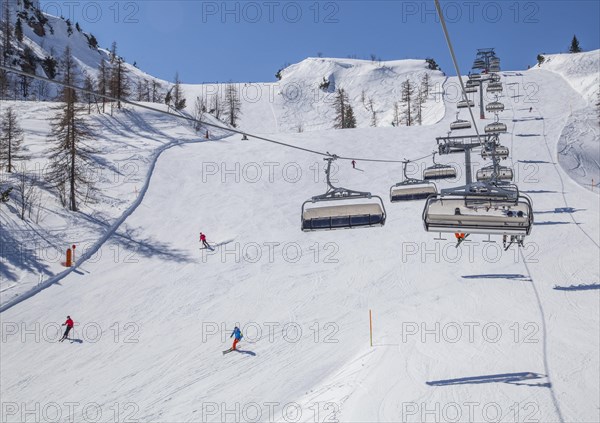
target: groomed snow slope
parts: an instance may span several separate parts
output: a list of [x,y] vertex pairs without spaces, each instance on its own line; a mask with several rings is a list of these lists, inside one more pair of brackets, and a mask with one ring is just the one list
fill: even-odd
[[[549,71],[559,75],[573,87],[580,94],[582,98],[570,99],[562,99],[559,93],[555,93],[553,98],[563,100],[563,107],[571,112],[558,143],[558,156],[559,162],[565,171],[577,182],[588,189],[597,191],[600,187],[600,108],[599,104],[600,80],[600,50],[574,54],[565,54],[547,55],[543,64],[539,67],[532,68],[529,73],[545,72]],[[552,87],[533,86],[541,90],[550,90]]]
[[[510,148],[519,188],[533,198],[536,223],[524,249],[503,249],[474,236],[458,250],[452,239],[437,241],[421,227],[422,202],[386,205],[389,216],[384,228],[318,233],[300,232],[300,206],[305,199],[325,191],[321,158],[256,141],[242,142],[239,136],[213,142],[187,145],[164,152],[155,169],[143,202],[102,248],[98,262],[87,262],[59,283],[1,314],[3,334],[1,357],[3,421],[22,421],[24,410],[39,409],[38,420],[69,421],[102,409],[103,420],[139,419],[143,421],[284,421],[283,411],[290,421],[599,421],[600,328],[598,195],[581,188],[558,166],[556,146],[569,114],[563,104],[582,99],[558,74],[540,73],[505,73],[502,81],[513,89],[539,83],[539,100],[531,114],[524,96],[507,89],[502,99],[508,108],[499,117],[510,129],[500,140]],[[447,102],[448,112],[440,123],[425,127],[364,129],[279,135],[279,139],[310,148],[359,157],[410,158],[429,154],[454,117],[454,105]],[[400,180],[401,166],[358,161],[361,173],[342,161],[335,176],[343,186],[387,196],[389,186]],[[55,329],[68,313],[78,322],[73,343],[56,343]],[[239,353],[221,354],[229,345],[229,332],[238,321],[246,335]],[[199,250],[198,233],[202,229],[218,247],[214,254]],[[148,247],[141,251],[120,242],[128,233],[134,241],[142,237]],[[374,348],[369,347],[368,310],[374,310]],[[440,159],[462,164],[461,156]],[[439,187],[448,187],[461,181],[445,181]],[[24,335],[24,328],[41,336]]]

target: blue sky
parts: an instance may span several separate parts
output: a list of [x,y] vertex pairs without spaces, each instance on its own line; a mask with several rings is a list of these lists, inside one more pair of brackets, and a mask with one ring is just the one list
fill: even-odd
[[[454,74],[447,47],[435,12],[433,0],[419,1],[198,1],[194,0],[92,1],[57,1],[41,0],[42,10],[52,14],[60,14],[80,23],[83,29],[94,34],[102,47],[109,47],[113,40],[117,42],[120,55],[152,75],[171,81],[177,70],[185,83],[192,83],[233,81],[246,82],[272,81],[277,70],[287,63],[295,63],[320,53],[325,57],[352,57],[368,59],[373,55],[384,60],[433,57],[447,74]],[[467,74],[477,48],[494,47],[501,59],[503,70],[526,69],[528,64],[534,64],[537,53],[566,52],[572,37],[576,33],[584,50],[600,49],[600,1],[483,1],[473,0],[459,1],[441,0],[462,71]]]

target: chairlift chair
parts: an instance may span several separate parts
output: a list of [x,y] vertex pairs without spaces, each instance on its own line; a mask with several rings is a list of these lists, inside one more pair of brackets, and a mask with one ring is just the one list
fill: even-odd
[[[490,235],[504,235],[519,238],[530,234],[534,220],[531,200],[527,196],[519,194],[518,188],[514,191],[484,182],[478,182],[467,186],[453,189],[444,190],[439,194],[429,197],[426,202],[422,216],[426,232],[479,234]],[[477,187],[474,193],[472,187]]]
[[[331,163],[338,158],[333,156],[324,159],[328,162],[326,170],[328,188],[326,193],[312,198],[304,202],[302,206],[301,227],[302,231],[314,231],[384,226],[386,218],[386,213],[383,201],[380,197],[369,192],[363,192],[334,187],[331,183],[330,178]],[[306,208],[308,204],[328,203],[333,205]],[[356,203],[356,200],[370,200],[374,198],[379,202]]]
[[503,133],[507,131],[507,125],[503,123],[496,121],[485,126],[485,132],[488,133]]
[[498,93],[503,91],[503,88],[502,83],[491,83],[487,85],[486,91],[489,93]]
[[468,129],[472,126],[470,121],[466,120],[459,119],[459,112],[455,115],[457,116],[456,121],[452,122],[450,125],[450,129],[453,130]]
[[499,122],[498,112],[495,115],[495,122],[489,124],[485,126],[485,132],[488,133],[493,133],[497,134],[500,133],[505,133],[507,130],[507,125],[503,123]]
[[499,74],[493,73],[494,74],[490,74],[489,78],[491,82],[500,82],[501,77],[500,76]]
[[500,112],[504,111],[504,104],[500,102],[496,101],[489,103],[486,106],[486,111],[491,112]]
[[512,168],[504,166],[496,166],[492,165],[479,169],[476,173],[476,177],[477,181],[484,182],[490,181],[494,179],[501,181],[512,181],[514,176]]
[[466,81],[465,86],[468,87],[477,87],[479,84],[480,83],[470,79]]
[[451,178],[455,178],[457,174],[455,168],[449,165],[439,164],[435,162],[435,156],[437,153],[436,151],[433,155],[433,166],[426,168],[423,173],[423,180],[434,180]]
[[401,182],[395,185],[390,188],[390,200],[392,203],[404,201],[419,200],[428,198],[431,195],[437,194],[437,188],[435,184],[431,182],[408,177],[407,174],[406,169],[409,162],[404,162],[403,167],[404,181]]
[[471,74],[468,76],[470,80],[477,80],[481,79],[482,75],[481,74],[473,73],[475,74]]
[[478,89],[476,85],[470,86],[467,85],[465,88],[465,92],[469,94],[472,93],[477,93],[478,91]]
[[474,107],[474,101],[472,100],[460,100],[457,104],[457,108],[461,108]]
[[484,159],[496,157],[502,160],[507,159],[509,155],[509,150],[507,147],[500,145],[491,147],[486,146],[482,149],[481,154],[482,158]]

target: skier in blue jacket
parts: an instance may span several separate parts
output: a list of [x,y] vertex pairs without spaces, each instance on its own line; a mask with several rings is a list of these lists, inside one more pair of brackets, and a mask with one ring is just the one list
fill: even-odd
[[240,329],[236,326],[230,336],[230,338],[235,336],[235,338],[231,349],[234,350],[236,350],[236,346],[239,341],[243,338],[243,336]]

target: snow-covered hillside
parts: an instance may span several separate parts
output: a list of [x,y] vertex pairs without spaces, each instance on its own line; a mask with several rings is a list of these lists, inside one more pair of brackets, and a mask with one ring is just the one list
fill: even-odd
[[[348,59],[310,58],[281,70],[281,80],[273,83],[239,83],[235,84],[241,103],[240,128],[249,132],[269,133],[314,131],[334,128],[336,91],[339,87],[346,91],[357,120],[357,127],[391,127],[394,119],[394,103],[398,103],[401,110],[401,84],[408,79],[416,90],[421,86],[423,75],[429,75],[430,91],[423,108],[422,125],[434,124],[444,117],[445,109],[441,96],[446,79],[440,71],[431,71],[426,60],[407,60],[380,62]],[[215,96],[224,97],[227,84],[206,84],[202,85],[185,85],[184,89],[189,111],[197,98],[205,98],[210,109]],[[375,110],[376,122],[371,121]],[[321,87],[325,81],[328,85]]]
[[[174,118],[136,111],[93,118],[104,154],[99,157],[109,169],[129,160],[141,165],[135,184],[104,186],[115,201],[114,212],[106,200],[100,214],[84,213],[56,230],[57,240],[65,230],[64,245],[97,241],[97,253],[52,286],[2,312],[2,347],[0,353],[2,421],[83,421],[102,412],[101,421],[346,421],[502,421],[585,422],[600,421],[600,339],[599,196],[575,183],[557,162],[557,147],[572,112],[564,104],[584,105],[586,100],[555,71],[504,72],[506,110],[499,116],[509,129],[500,139],[512,152],[506,163],[514,168],[519,189],[532,197],[536,222],[524,248],[507,250],[474,235],[458,249],[450,238],[440,241],[422,229],[423,202],[392,204],[385,200],[389,220],[383,228],[313,233],[300,232],[301,203],[325,190],[322,157],[234,135],[206,143]],[[445,97],[426,126],[325,131],[325,119],[317,120],[315,131],[291,134],[295,115],[317,113],[302,103],[293,111],[292,104],[272,103],[275,116],[259,115],[254,128],[262,133],[279,132],[277,139],[303,147],[352,157],[397,159],[423,157],[436,148],[435,137],[446,134],[456,109],[454,101]],[[389,187],[402,179],[400,165],[358,161],[359,172],[341,161],[334,176],[339,185],[387,197]],[[358,72],[364,86],[345,83],[353,98],[363,89],[381,93],[376,69]],[[40,149],[44,127],[32,107],[26,126],[31,150]],[[56,343],[61,324],[68,313],[77,321],[72,343]],[[221,354],[230,344],[230,331],[239,323],[245,335],[238,353]],[[462,183],[462,156],[440,158],[459,165],[459,178],[438,183],[440,189]],[[217,247],[214,253],[199,249],[198,232],[203,230]],[[175,141],[189,141],[163,152],[154,167],[148,159]],[[531,85],[539,86],[534,103],[521,92]],[[18,221],[3,208],[1,216],[3,228]],[[352,71],[326,60],[317,66],[331,66],[332,73]],[[121,213],[124,221],[107,229],[105,223]],[[373,314],[373,348],[369,344],[369,309]],[[289,68],[282,81],[312,63]],[[273,122],[282,120],[287,126],[275,132]],[[311,75],[307,86],[327,75]],[[487,164],[474,155],[475,168]],[[478,122],[480,131],[493,117]],[[420,160],[421,169],[432,163]]]
[[585,100],[592,104],[598,103],[598,93],[600,90],[600,50],[593,50],[593,51],[571,54],[554,54],[544,55],[545,60],[541,65],[532,69],[541,69],[557,73],[563,77]]
[[[600,57],[600,50],[574,54],[567,54],[545,55],[545,62],[529,71],[533,74],[540,72],[550,72],[559,75],[577,91],[581,97],[566,101],[561,97],[559,92],[554,93],[554,98],[562,103],[563,107],[569,114],[557,146],[558,154],[558,159],[561,165],[573,179],[590,190],[598,190],[600,185]],[[554,86],[535,85],[535,91],[547,91],[550,95]]]
[[[52,79],[60,79],[62,75],[61,61],[68,46],[77,64],[78,84],[83,85],[84,74],[96,78],[101,60],[112,63],[111,54],[107,49],[100,48],[94,35],[85,31],[78,23],[42,12],[36,5],[37,2],[24,2],[28,4],[19,1],[12,5],[10,16],[11,26],[10,49],[6,65]],[[56,86],[31,80],[26,80],[31,84],[27,89],[21,88],[21,84],[9,73],[7,78],[13,78],[7,85],[19,85],[10,89],[11,93],[8,97],[15,99],[38,100],[46,100],[55,98],[56,92]],[[124,61],[123,65],[132,92],[135,92],[139,83],[145,84],[154,81],[162,86],[164,90],[169,89],[169,84],[151,76],[134,66]],[[21,42],[13,34],[18,20],[21,24],[23,37]],[[109,43],[114,40],[104,41]]]

